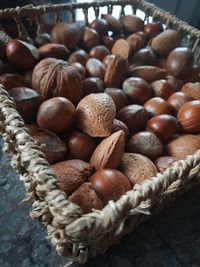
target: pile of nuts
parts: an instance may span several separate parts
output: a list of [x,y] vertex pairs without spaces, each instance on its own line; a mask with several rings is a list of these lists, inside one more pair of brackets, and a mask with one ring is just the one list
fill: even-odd
[[34,40],[25,40],[13,39],[4,32],[0,32],[0,81],[9,92],[16,102],[16,107],[24,120],[34,142],[40,146],[48,161],[58,178],[60,189],[66,193],[70,201],[79,205],[85,214],[95,209],[102,209],[109,200],[117,200],[135,185],[153,176],[158,172],[162,172],[176,161],[194,153],[200,148],[200,68],[194,65],[194,59],[191,49],[184,47],[180,47],[181,38],[179,32],[172,30],[163,30],[162,24],[157,22],[147,23],[135,15],[124,15],[119,20],[106,13],[100,18],[96,19],[88,26],[75,22],[62,22],[55,25],[50,33],[44,33],[36,36]]

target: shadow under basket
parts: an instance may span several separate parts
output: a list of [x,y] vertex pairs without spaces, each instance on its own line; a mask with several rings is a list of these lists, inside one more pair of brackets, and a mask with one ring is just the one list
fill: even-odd
[[[145,181],[141,184],[137,184],[117,201],[111,201],[101,210],[95,210],[91,213],[83,215],[80,207],[68,201],[66,194],[59,189],[57,180],[44,155],[40,150],[38,146],[34,144],[33,140],[25,126],[23,120],[16,110],[13,100],[3,86],[0,84],[0,131],[4,140],[5,149],[11,157],[12,166],[16,169],[23,179],[27,193],[27,198],[33,201],[31,213],[31,217],[40,220],[47,227],[48,235],[59,254],[67,256],[74,261],[81,263],[85,262],[96,254],[105,252],[108,247],[117,243],[122,236],[130,232],[141,222],[147,219],[177,197],[187,191],[193,186],[200,183],[200,150],[185,159],[174,163],[173,167],[169,168],[164,173],[159,173],[154,177]],[[87,3],[49,5],[36,7],[29,5],[21,8],[0,10],[0,19],[11,18],[15,18],[15,22],[17,23],[20,37],[27,34],[22,22],[23,17],[28,17],[34,21],[38,27],[37,32],[41,32],[41,16],[47,13],[55,14],[57,19],[60,12],[69,12],[72,20],[75,20],[75,9],[82,9],[85,16],[85,22],[88,23],[88,9],[93,7],[95,16],[98,17],[101,12],[101,7],[107,6],[107,11],[111,14],[114,6],[120,7],[122,16],[124,13],[124,8],[128,5],[131,7],[134,14],[139,9],[145,13],[145,19],[147,22],[150,16],[155,20],[159,20],[169,28],[177,29],[186,40],[188,47],[190,47],[195,51],[197,47],[200,36],[200,31],[177,19],[177,18],[147,2],[142,0],[132,0],[127,1],[107,1]]]

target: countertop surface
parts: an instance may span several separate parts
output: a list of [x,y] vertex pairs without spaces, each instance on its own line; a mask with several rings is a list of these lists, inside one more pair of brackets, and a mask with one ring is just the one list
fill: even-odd
[[[74,263],[69,266],[74,267],[152,267],[200,267],[200,188],[196,187],[168,207],[160,214],[151,218],[145,223],[137,227],[135,231],[131,234],[122,238],[120,244],[108,250],[104,255],[100,255],[93,259],[88,264],[81,265]],[[0,140],[0,267],[63,267],[69,264],[68,258],[58,256],[48,239],[46,239],[46,231],[40,222],[32,220],[29,216],[29,212],[32,204],[28,202],[22,202],[25,196],[25,191],[23,185],[15,171],[10,166],[9,158],[3,153],[1,148],[2,144]]]

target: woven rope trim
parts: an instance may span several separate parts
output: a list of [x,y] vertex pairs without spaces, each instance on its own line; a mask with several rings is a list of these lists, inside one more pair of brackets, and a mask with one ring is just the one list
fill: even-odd
[[166,21],[167,24],[171,24],[177,27],[177,29],[189,34],[196,38],[200,38],[200,31],[197,29],[189,25],[185,22],[181,20],[162,9],[154,5],[149,3],[144,0],[114,0],[110,1],[106,1],[86,3],[76,3],[56,4],[52,5],[50,4],[38,6],[29,5],[21,7],[5,9],[0,11],[0,19],[10,18],[17,17],[23,17],[27,16],[31,18],[45,13],[52,12],[58,13],[58,12],[67,10],[72,12],[76,9],[83,9],[85,14],[87,13],[85,11],[92,7],[94,8],[96,13],[99,14],[99,8],[102,7],[107,6],[110,11],[114,5],[119,5],[123,7],[123,8],[127,5],[131,5],[136,8],[139,7],[144,10],[146,14],[152,15],[155,17],[161,18],[162,20]]

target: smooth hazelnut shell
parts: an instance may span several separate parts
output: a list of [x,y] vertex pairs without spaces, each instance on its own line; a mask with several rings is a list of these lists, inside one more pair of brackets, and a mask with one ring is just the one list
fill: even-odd
[[186,83],[182,86],[181,91],[183,92],[189,97],[193,98],[195,100],[200,100],[200,84],[199,82],[193,83],[190,82]]
[[178,131],[178,123],[176,118],[170,115],[166,114],[163,114],[152,117],[148,122],[147,121],[146,128],[147,130],[151,131],[157,135],[159,139],[165,142],[169,141]]
[[84,67],[86,63],[89,58],[89,57],[88,53],[84,50],[82,49],[80,49],[74,52],[70,55],[68,60],[70,64],[71,63],[74,62],[78,62],[82,64]]
[[99,45],[100,41],[99,35],[98,34],[96,30],[88,27],[85,27],[83,32],[82,45],[85,50],[88,51],[94,47],[98,45]]
[[138,131],[142,130],[148,119],[148,114],[146,110],[143,106],[139,105],[130,105],[121,109],[117,114],[117,119],[118,119],[127,125],[131,134]]
[[97,195],[91,183],[87,182],[86,182],[80,186],[68,199],[70,201],[76,204],[82,209],[84,215],[85,214],[92,212],[93,209],[97,210],[101,210],[103,208],[103,204],[102,202]]
[[115,40],[110,36],[103,36],[102,39],[102,44],[109,49],[110,52],[114,44]]
[[121,89],[115,88],[106,88],[104,92],[108,94],[110,96],[111,96],[114,102],[116,107],[116,111],[118,111],[124,107],[128,104],[128,100],[126,94]]
[[102,80],[104,80],[105,72],[105,67],[103,63],[99,60],[95,58],[91,58],[87,61],[86,66],[86,70],[87,72],[89,77],[97,77],[101,79]]
[[187,93],[181,92],[176,92],[172,94],[167,100],[167,101],[173,108],[175,112],[176,113],[177,113],[181,106],[185,103],[192,100],[193,99],[186,94]]
[[96,30],[98,33],[100,37],[106,35],[107,35],[109,26],[108,27],[108,22],[104,19],[96,18],[98,19],[93,20],[90,24],[90,26],[91,28]]
[[183,81],[179,79],[174,76],[170,75],[167,75],[165,78],[168,83],[173,87],[175,91],[180,91],[183,84]]
[[129,135],[129,130],[125,123],[122,122],[122,121],[115,119],[114,119],[112,128],[112,132],[110,133],[114,133],[121,130],[123,131],[125,135],[125,139],[127,139]]
[[117,169],[121,160],[121,158],[124,152],[125,138],[125,136],[124,131],[121,130],[112,134],[108,137],[103,140],[96,148],[94,151],[90,160],[90,163],[96,170],[101,169],[109,168],[113,169]]
[[82,78],[83,80],[86,76],[86,70],[84,66],[80,63],[78,62],[72,62],[71,65],[73,67],[78,71]]
[[103,14],[102,13],[101,18],[107,21],[108,26],[108,30],[112,31],[114,34],[121,33],[122,29],[122,25],[120,21],[110,14]]
[[200,150],[200,140],[197,136],[189,134],[185,134],[175,138],[171,141],[165,146],[165,154],[169,156],[173,157],[177,160],[179,160],[183,159],[187,156],[189,155],[193,155],[199,148]]
[[135,77],[130,77],[124,81],[122,86],[123,90],[126,94],[129,100],[134,103],[140,104],[144,104],[151,96],[151,89],[149,85],[146,81],[141,78]]
[[141,131],[131,136],[128,141],[126,151],[128,152],[140,154],[145,156],[151,159],[154,159],[158,157],[162,154],[163,150],[163,146],[161,142],[157,136],[153,133],[146,131]]
[[16,103],[16,108],[26,123],[29,122],[34,121],[36,118],[37,111],[39,107],[42,102],[42,98],[39,94],[39,93],[32,89],[27,87],[16,87],[9,90],[9,94],[13,97]]
[[39,53],[36,47],[26,42],[16,39],[12,39],[7,45],[6,50],[8,61],[14,66],[22,70],[27,70],[31,69],[37,64],[39,57]]
[[167,62],[167,70],[168,74],[174,75],[176,77],[181,77],[183,78],[188,73],[192,71],[194,59],[193,56],[192,51],[190,48],[182,47],[178,47],[171,51],[172,52],[168,55]]
[[147,47],[140,49],[131,59],[131,63],[139,66],[142,65],[152,65],[152,66],[156,64],[156,55],[155,53],[150,46],[147,46]]
[[133,187],[136,183],[141,183],[145,180],[150,178],[156,175],[157,171],[157,170],[154,164],[150,159],[145,156],[135,153],[124,153],[122,159],[119,169],[120,171],[126,175]]
[[110,200],[116,201],[123,195],[128,191],[132,189],[130,183],[127,178],[124,174],[117,170],[111,169],[101,169],[103,170],[99,170],[96,172],[89,178],[89,182],[92,183],[94,189],[99,197],[103,202],[105,204]]
[[159,172],[163,172],[168,168],[176,161],[174,157],[166,156],[160,156],[162,157],[158,157],[154,162],[154,163],[156,167]]
[[55,97],[48,100],[47,100],[40,105],[37,115],[37,122],[40,127],[55,133],[60,133],[64,132],[72,126],[72,125],[75,121],[76,115],[76,111],[74,106],[71,101],[65,98],[61,97]]
[[110,96],[108,94],[104,93],[100,93],[96,94],[91,94],[87,96],[84,97],[79,103],[76,110],[77,116],[77,124],[78,128],[82,130],[85,133],[93,137],[105,137],[109,136],[112,130],[113,121],[116,115],[116,108],[114,102]]
[[149,39],[153,38],[163,31],[163,27],[161,23],[155,22],[151,22],[153,23],[148,23],[144,25],[144,32],[145,34]]
[[150,99],[144,104],[145,109],[146,109],[150,116],[154,116],[162,114],[172,114],[173,110],[172,106],[166,101],[163,99],[159,97],[154,97]]
[[190,101],[182,105],[178,112],[177,117],[178,121],[180,124],[183,130],[188,133],[200,133],[200,100],[192,100],[194,101]]
[[38,49],[39,53],[40,59],[42,59],[50,57],[58,59],[67,60],[68,56],[69,56],[70,52],[66,46],[61,44],[51,43],[49,43],[42,46]]
[[56,135],[48,131],[46,131],[42,129],[37,128],[32,134],[32,137],[34,141],[34,143],[40,146],[42,151],[45,155],[47,159],[47,161],[51,164],[53,164],[64,159],[66,157],[67,153],[67,151],[65,143]]
[[85,161],[89,161],[96,146],[96,144],[95,140],[91,137],[83,133],[79,132],[75,131],[77,132],[73,132],[66,137],[65,139],[66,147],[67,145],[68,156],[73,159],[79,159]]
[[17,74],[16,74],[5,73],[0,76],[0,82],[8,91],[13,88],[18,87],[27,87],[29,86],[28,82],[24,79],[25,78]]
[[133,34],[129,35],[126,39],[126,40],[130,46],[131,48],[131,53],[134,54],[142,47],[142,42],[141,38],[137,35],[136,34]]
[[96,77],[90,77],[83,80],[83,96],[90,95],[88,94],[95,93],[99,93],[103,92],[104,88],[104,83],[100,78]]
[[123,29],[126,34],[130,34],[138,31],[143,31],[144,27],[144,23],[142,19],[135,15],[125,15],[120,18],[121,24],[122,22]]
[[97,46],[91,49],[89,53],[89,56],[92,58],[96,58],[100,60],[101,61],[102,61],[104,57],[110,54],[110,52],[107,47],[103,46],[104,45],[101,45]]
[[166,70],[155,66],[150,66],[146,65],[144,66],[138,66],[132,69],[130,73],[130,76],[133,77],[139,77],[143,79],[148,83],[151,83],[155,81],[160,79],[164,79],[167,73]]
[[175,91],[171,85],[166,80],[162,79],[161,80],[153,81],[155,82],[151,83],[151,87],[156,97],[160,97],[164,99],[165,100],[167,100]]
[[68,160],[56,163],[56,164],[51,165],[51,167],[56,175],[58,179],[59,183],[59,187],[68,195],[70,195],[76,190],[85,182],[86,182],[91,175],[93,170],[90,164],[81,160],[75,159],[71,159],[73,160]]

